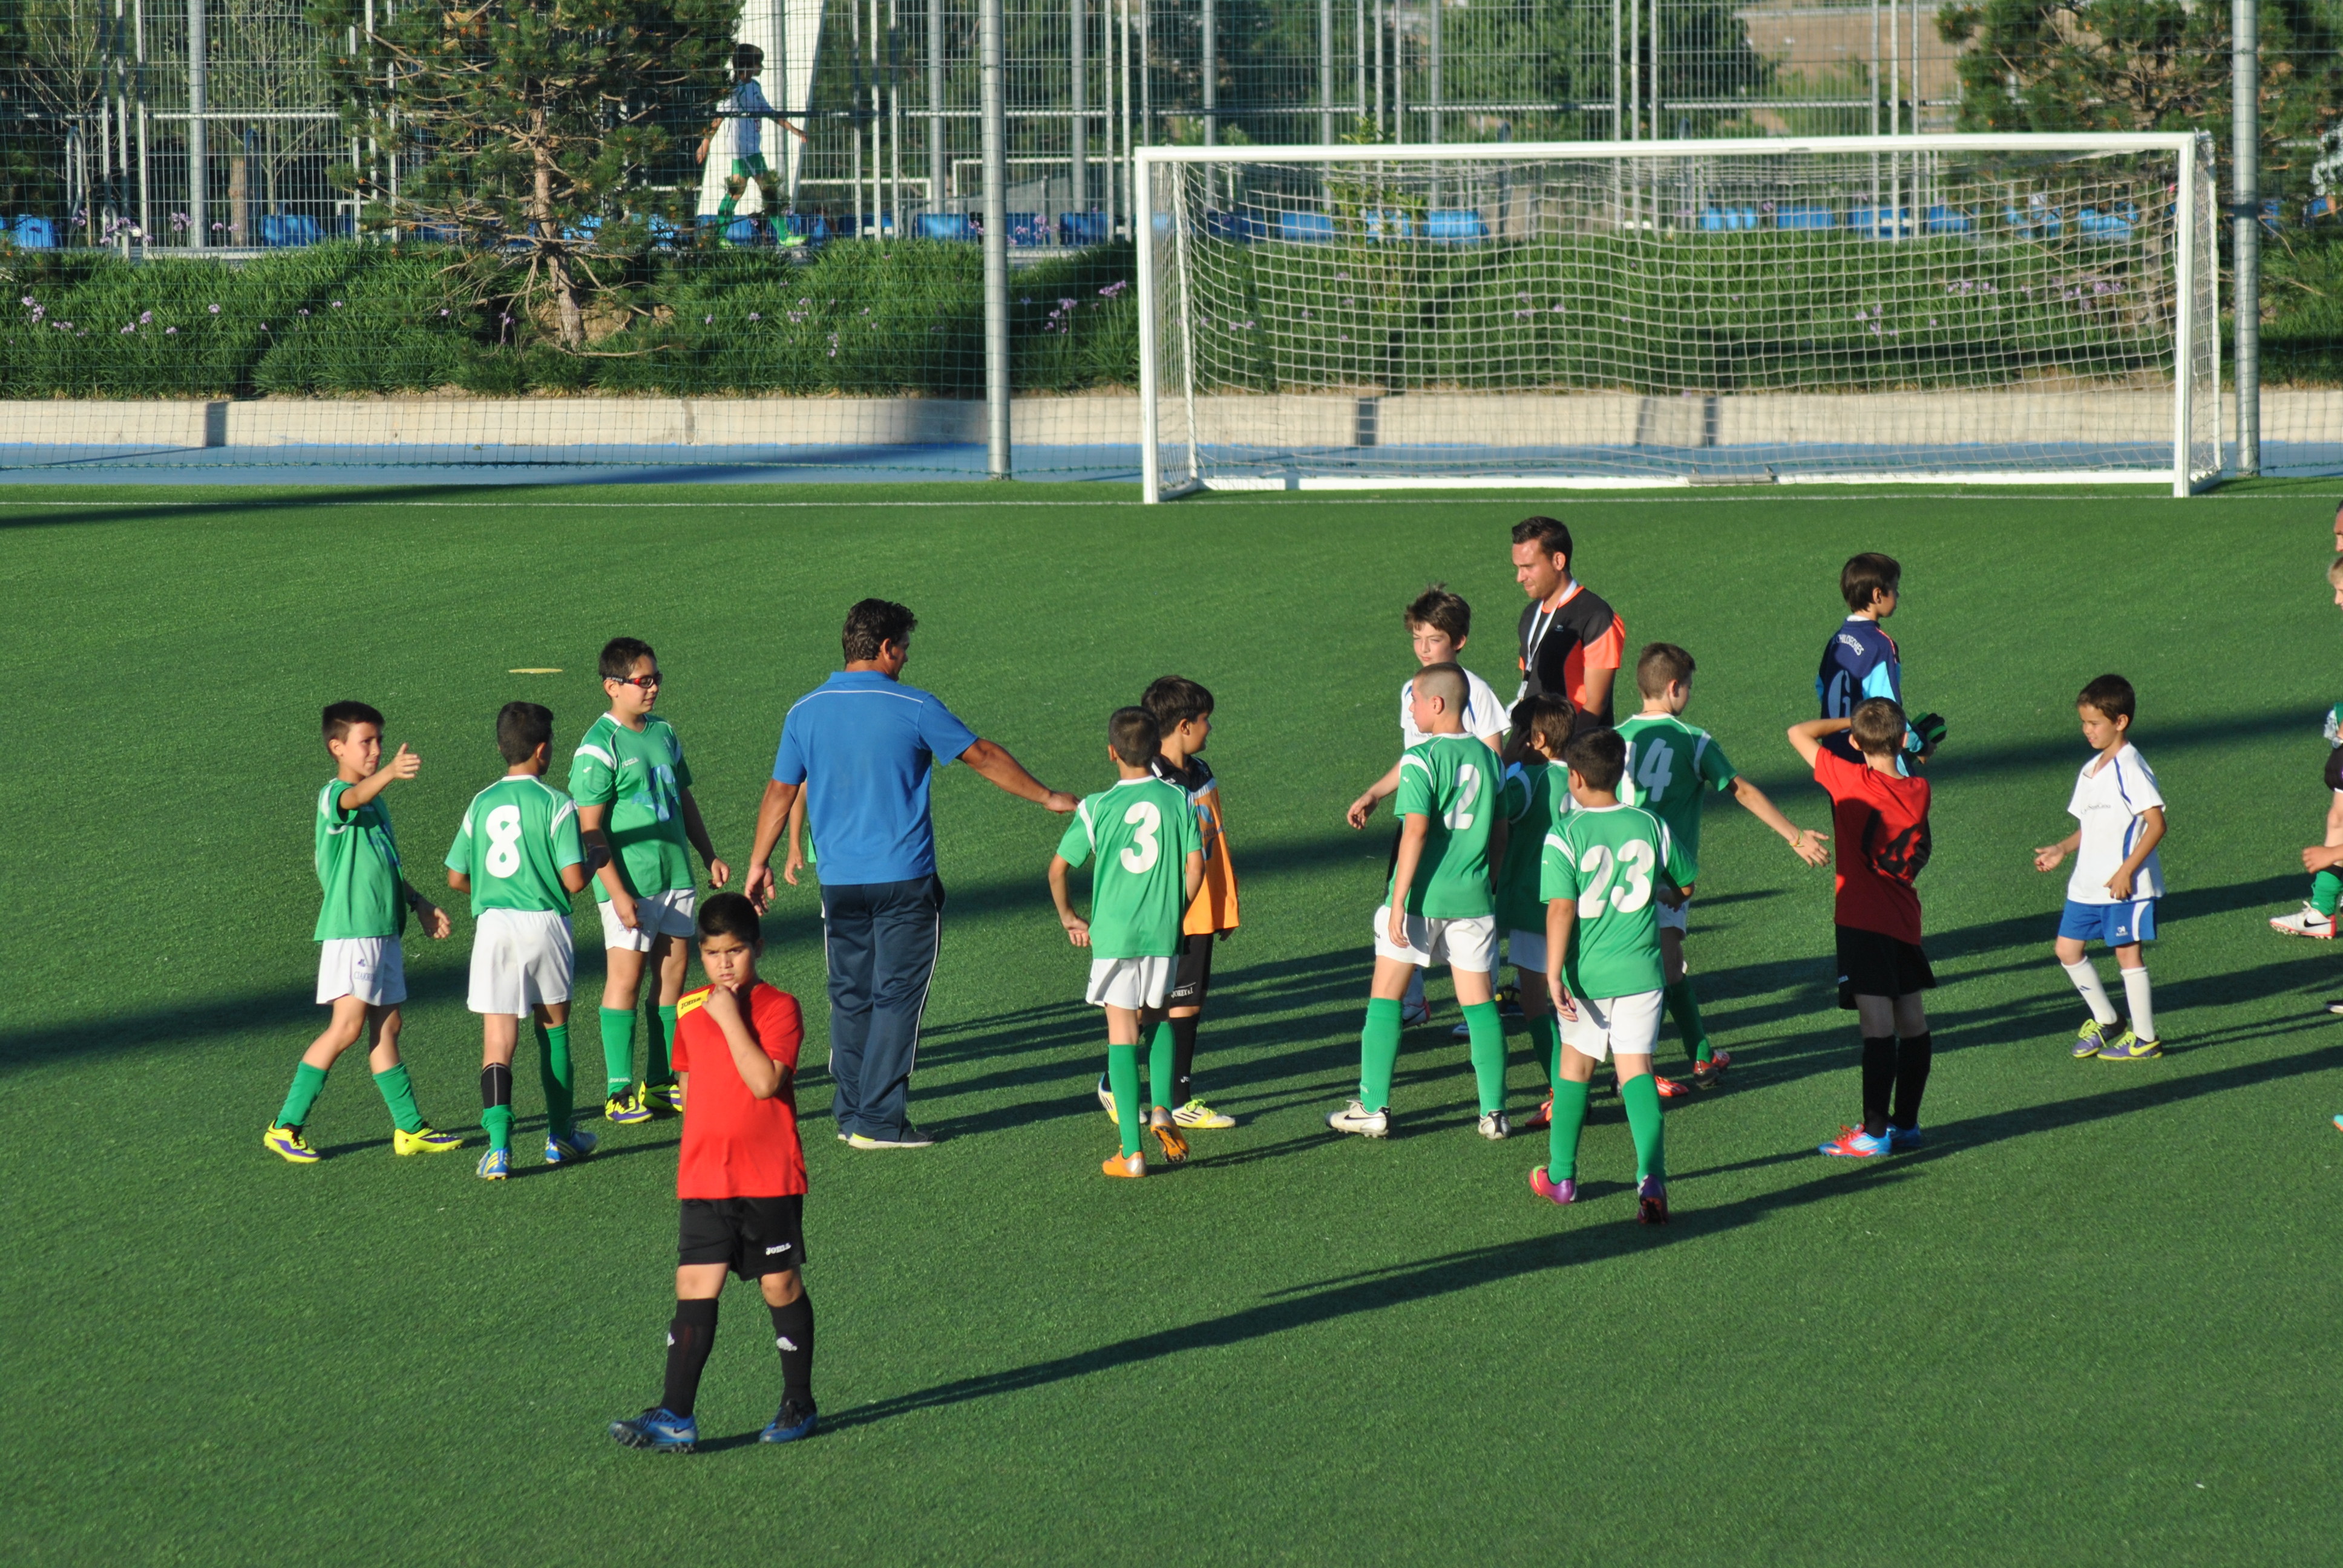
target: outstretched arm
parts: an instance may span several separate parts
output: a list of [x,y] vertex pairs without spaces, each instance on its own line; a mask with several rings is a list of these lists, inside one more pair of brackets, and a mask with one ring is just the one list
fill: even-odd
[[1787,841],[1800,859],[1814,867],[1828,863],[1827,837],[1813,830],[1798,829],[1785,817],[1760,789],[1745,777],[1736,777],[1734,783],[1735,799],[1745,808]]
[[959,759],[992,784],[1013,796],[1042,805],[1046,809],[1061,814],[1071,812],[1079,803],[1071,796],[1048,789],[1026,770],[1003,747],[980,738],[961,753]]
[[1790,728],[1787,732],[1788,742],[1809,768],[1813,767],[1821,749],[1820,741],[1826,736],[1851,729],[1851,720],[1845,718],[1808,720]]

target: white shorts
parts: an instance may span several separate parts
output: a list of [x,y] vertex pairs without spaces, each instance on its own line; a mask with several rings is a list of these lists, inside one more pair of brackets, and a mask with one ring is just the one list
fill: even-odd
[[1378,904],[1373,919],[1375,955],[1419,967],[1445,962],[1452,970],[1491,974],[1497,963],[1497,934],[1493,915],[1428,920],[1413,914],[1405,917],[1409,945],[1403,948],[1391,943],[1389,932],[1390,905]]
[[1539,973],[1546,972],[1547,942],[1544,932],[1513,929],[1506,938],[1509,960],[1515,968]]
[[637,929],[629,930],[618,920],[611,901],[598,902],[606,950],[649,950],[658,934],[689,940],[695,932],[696,889],[683,888],[636,898]]
[[397,1005],[407,999],[401,944],[397,937],[354,939],[328,939],[321,943],[317,1002],[326,1005],[346,995],[356,997],[370,1006]]
[[1683,904],[1671,908],[1664,901],[1654,899],[1658,929],[1664,930],[1673,930],[1684,934],[1688,930],[1688,913],[1690,900],[1688,897]]
[[1093,960],[1085,1000],[1093,1005],[1135,1010],[1162,1007],[1172,983],[1178,963],[1176,956]]
[[568,1001],[571,994],[575,963],[572,936],[567,912],[515,910],[491,908],[478,915],[471,959],[468,1007],[477,1014],[527,1018],[536,1004]]
[[1559,1020],[1561,1043],[1599,1064],[1615,1054],[1649,1056],[1654,1052],[1662,1011],[1663,992],[1656,990],[1623,997],[1604,999],[1574,998],[1578,1019]]

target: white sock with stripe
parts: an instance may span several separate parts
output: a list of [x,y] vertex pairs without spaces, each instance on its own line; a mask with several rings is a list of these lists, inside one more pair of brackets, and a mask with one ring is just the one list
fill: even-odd
[[2117,1015],[2093,963],[2087,959],[2062,968],[2087,1003],[2094,1019],[2103,1026],[2110,1026],[2117,1022]]
[[2137,969],[2126,969],[2121,971],[2133,1032],[2143,1043],[2157,1040],[2151,1001],[2151,984],[2148,972],[2144,966]]

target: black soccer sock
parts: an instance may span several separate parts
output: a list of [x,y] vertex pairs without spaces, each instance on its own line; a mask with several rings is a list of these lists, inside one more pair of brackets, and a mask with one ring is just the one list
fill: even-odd
[[483,1068],[480,1080],[483,1107],[482,1123],[493,1149],[508,1151],[510,1147],[512,1075],[508,1064],[492,1064]]
[[1173,1040],[1174,1054],[1174,1079],[1170,1104],[1174,1108],[1184,1106],[1192,1097],[1192,1070],[1200,1016],[1192,1015],[1185,1017],[1172,1016],[1168,1019]]
[[1932,1035],[1926,1031],[1915,1036],[1902,1039],[1898,1047],[1892,1122],[1896,1128],[1909,1131],[1919,1125],[1919,1109],[1929,1073],[1932,1056]]
[[668,1353],[663,1405],[671,1413],[680,1418],[692,1415],[699,1382],[711,1350],[718,1320],[719,1300],[712,1299],[679,1301],[668,1332]]
[[769,1305],[783,1372],[784,1400],[811,1406],[810,1371],[812,1363],[814,1322],[809,1294],[802,1291],[797,1300],[787,1305]]
[[1897,1075],[1897,1041],[1893,1036],[1876,1039],[1864,1038],[1862,1050],[1863,1110],[1865,1131],[1887,1126],[1891,1097]]

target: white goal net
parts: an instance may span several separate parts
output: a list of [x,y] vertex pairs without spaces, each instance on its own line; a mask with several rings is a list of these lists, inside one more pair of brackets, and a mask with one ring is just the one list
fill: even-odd
[[2185,496],[2220,469],[2216,227],[2218,213],[2208,137],[2178,134],[1141,149],[1139,261],[1143,458],[1149,499],[1196,488],[1307,488],[1931,480],[2154,480]]

